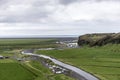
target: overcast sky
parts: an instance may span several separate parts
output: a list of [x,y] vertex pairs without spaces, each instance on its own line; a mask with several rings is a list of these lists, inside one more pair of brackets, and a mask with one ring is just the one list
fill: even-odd
[[18,36],[43,35],[80,35],[88,33],[96,33],[115,32],[120,32],[120,0],[0,0],[0,37],[11,36]]

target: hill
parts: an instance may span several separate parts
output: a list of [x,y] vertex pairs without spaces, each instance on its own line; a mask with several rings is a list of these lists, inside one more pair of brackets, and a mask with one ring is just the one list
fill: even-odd
[[119,44],[120,42],[120,33],[96,33],[92,34],[87,34],[80,36],[79,37],[78,42],[79,46],[85,45],[94,46],[100,46],[111,43],[112,44]]

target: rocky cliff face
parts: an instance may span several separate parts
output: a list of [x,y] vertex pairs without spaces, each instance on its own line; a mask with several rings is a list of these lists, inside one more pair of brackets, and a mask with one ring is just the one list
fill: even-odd
[[101,46],[109,43],[114,44],[120,44],[120,33],[97,33],[95,34],[87,34],[80,36],[79,35],[78,45],[80,46],[84,45],[95,46]]

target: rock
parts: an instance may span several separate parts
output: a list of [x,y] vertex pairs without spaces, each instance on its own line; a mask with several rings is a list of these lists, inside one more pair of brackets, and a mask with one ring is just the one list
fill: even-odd
[[86,34],[79,37],[78,44],[80,46],[84,45],[95,46],[100,46],[105,45],[110,43],[113,44],[120,44],[120,33],[97,33],[95,34]]

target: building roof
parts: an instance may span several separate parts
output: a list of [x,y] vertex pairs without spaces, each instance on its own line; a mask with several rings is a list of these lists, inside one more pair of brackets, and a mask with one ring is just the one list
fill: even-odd
[[1,54],[0,57],[3,57]]

